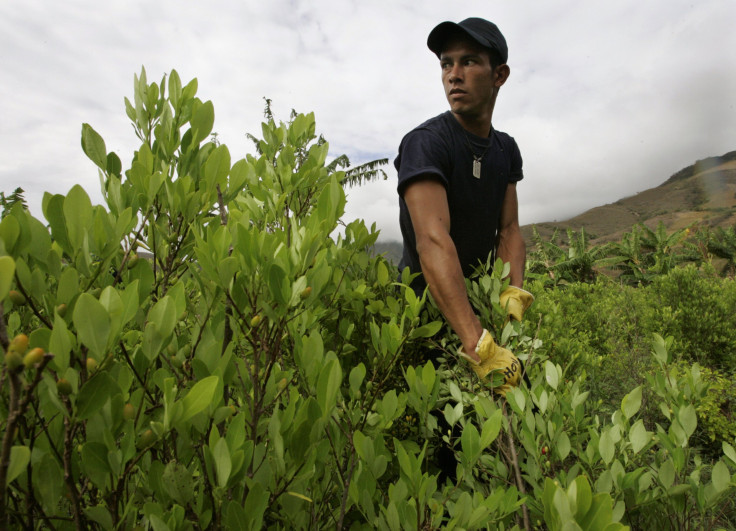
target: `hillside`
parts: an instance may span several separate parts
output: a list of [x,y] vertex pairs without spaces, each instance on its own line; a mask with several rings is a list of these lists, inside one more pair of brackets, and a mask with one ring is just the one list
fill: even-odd
[[563,235],[568,228],[578,231],[584,227],[592,245],[620,239],[621,235],[640,222],[653,229],[661,222],[671,231],[698,224],[702,225],[728,227],[736,224],[736,150],[722,156],[703,159],[677,172],[660,185],[607,205],[596,207],[566,221],[537,223],[523,226],[522,230],[528,247],[532,246],[533,226],[547,240],[557,227]]

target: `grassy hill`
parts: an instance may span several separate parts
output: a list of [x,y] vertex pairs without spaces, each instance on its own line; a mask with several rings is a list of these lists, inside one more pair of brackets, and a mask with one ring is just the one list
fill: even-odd
[[523,226],[522,231],[528,246],[532,245],[533,226],[544,239],[548,239],[558,227],[563,235],[568,228],[578,231],[584,227],[592,245],[620,239],[622,234],[631,230],[634,225],[642,223],[651,228],[656,228],[660,221],[671,231],[695,225],[730,227],[736,224],[736,150],[722,156],[703,159],[675,173],[661,185],[609,204],[593,208],[566,221],[537,223]]

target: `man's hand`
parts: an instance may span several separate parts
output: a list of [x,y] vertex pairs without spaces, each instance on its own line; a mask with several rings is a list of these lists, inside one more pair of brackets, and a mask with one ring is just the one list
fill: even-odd
[[481,361],[477,362],[464,352],[462,347],[458,350],[458,354],[467,360],[479,378],[483,379],[490,373],[497,371],[501,373],[504,379],[503,384],[493,389],[495,393],[504,396],[511,387],[518,385],[521,377],[521,363],[510,351],[497,345],[488,331],[484,329],[476,347],[475,351]]
[[506,321],[507,323],[511,318],[521,322],[525,311],[530,307],[534,300],[534,296],[529,292],[515,286],[510,286],[500,294],[500,305],[505,310],[508,315]]

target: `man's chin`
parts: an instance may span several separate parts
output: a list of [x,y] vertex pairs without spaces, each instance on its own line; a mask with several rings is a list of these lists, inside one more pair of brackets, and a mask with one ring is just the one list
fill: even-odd
[[467,105],[464,104],[456,101],[449,101],[450,110],[455,114],[461,115],[467,112]]

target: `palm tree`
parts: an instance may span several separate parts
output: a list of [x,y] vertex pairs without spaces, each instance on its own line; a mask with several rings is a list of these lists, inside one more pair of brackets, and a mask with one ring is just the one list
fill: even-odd
[[613,253],[603,261],[604,265],[608,266],[620,271],[619,279],[626,284],[634,285],[644,282],[650,282],[652,275],[647,272],[647,257],[643,251],[642,236],[642,229],[638,226],[634,226],[632,231],[624,234],[620,242],[611,244],[610,249]]
[[532,227],[533,234],[532,239],[534,243],[534,248],[530,253],[527,259],[527,272],[534,276],[545,278],[545,284],[552,285],[556,285],[558,280],[553,270],[554,264],[565,258],[565,250],[554,243],[557,237],[559,231],[556,227],[549,241],[545,241],[540,234],[536,226]]
[[27,204],[24,197],[25,192],[22,188],[18,187],[11,193],[7,197],[4,192],[0,192],[0,205],[2,208],[2,214],[0,217],[4,217],[16,204],[20,204],[22,208],[27,209]]
[[560,230],[556,229],[548,241],[544,241],[534,226],[533,231],[533,239],[535,243],[535,250],[531,253],[528,263],[528,271],[536,275],[546,274],[553,284],[557,284],[561,282],[592,282],[599,273],[596,269],[605,258],[608,251],[608,246],[591,246],[584,227],[578,232],[571,229],[567,229],[568,244],[566,248],[554,243]]
[[621,271],[620,279],[629,284],[650,283],[656,275],[666,274],[680,264],[696,259],[691,249],[687,251],[681,244],[689,233],[689,228],[682,229],[669,233],[661,221],[655,231],[642,224],[635,225],[630,232],[624,234],[620,242],[612,245],[613,254],[606,259],[604,263]]
[[605,258],[607,251],[607,246],[603,245],[598,246],[594,245],[591,246],[585,232],[585,228],[583,226],[579,233],[571,229],[567,229],[568,247],[565,259],[560,261],[554,265],[554,270],[558,273],[560,277],[572,282],[589,282],[594,281],[599,272],[595,269],[601,260]]
[[660,221],[655,232],[642,224],[644,232],[642,239],[643,250],[648,251],[649,265],[648,270],[656,275],[661,274],[666,274],[678,265],[686,261],[687,257],[682,251],[682,249],[679,245],[689,233],[689,228],[680,229],[668,234],[664,223]]
[[708,241],[707,246],[708,251],[718,258],[725,259],[726,262],[720,274],[727,275],[733,279],[736,274],[736,224],[726,229],[719,227],[714,230],[711,237]]

